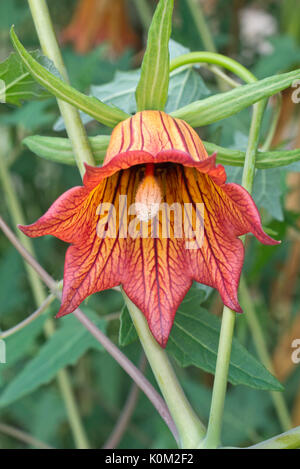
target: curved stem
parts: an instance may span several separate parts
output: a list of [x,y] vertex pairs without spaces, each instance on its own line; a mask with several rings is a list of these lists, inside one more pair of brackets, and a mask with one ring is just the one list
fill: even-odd
[[[186,0],[195,24],[196,28],[201,39],[205,50],[209,52],[218,52],[214,42],[211,32],[206,20],[202,7],[201,3],[197,0]],[[220,91],[226,91],[227,87],[226,87],[224,82],[230,80],[230,78],[227,79],[226,75],[221,71],[219,67],[213,65],[208,67],[216,76],[217,83]],[[232,87],[232,82],[228,84]]]
[[48,309],[48,308],[54,300],[56,296],[51,293],[43,302],[40,307],[29,316],[25,319],[17,324],[17,325],[10,328],[2,332],[0,332],[0,340],[5,339],[18,332],[21,330],[37,318]]
[[199,446],[199,448],[215,449],[220,446],[221,440],[220,438],[221,434],[222,422],[227,386],[228,374],[235,323],[235,312],[224,306],[223,311],[221,328],[219,342],[217,359],[215,375],[209,419],[208,427],[206,436]]
[[203,63],[217,65],[222,67],[230,71],[238,76],[243,80],[248,83],[252,83],[256,81],[255,76],[246,68],[235,60],[218,53],[210,52],[190,52],[190,53],[182,55],[173,59],[170,64],[170,73],[177,68],[194,63]]
[[19,429],[12,426],[6,424],[0,423],[0,432],[10,436],[29,445],[33,446],[39,449],[54,449],[54,448],[47,444],[37,439],[31,435]]

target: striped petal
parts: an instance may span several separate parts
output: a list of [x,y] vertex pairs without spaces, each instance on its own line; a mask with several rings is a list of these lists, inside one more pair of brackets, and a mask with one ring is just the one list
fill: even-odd
[[[31,225],[19,227],[26,235],[33,237],[51,234],[71,244],[66,255],[62,304],[58,316],[70,313],[90,294],[121,284],[129,297],[144,313],[153,335],[162,347],[166,345],[177,308],[194,280],[218,289],[225,305],[236,311],[242,312],[236,295],[244,257],[244,250],[239,236],[251,232],[264,244],[278,244],[263,231],[258,211],[250,195],[239,185],[226,183],[226,174],[222,165],[216,165],[216,155],[208,156],[201,141],[193,129],[184,122],[157,111],[144,111],[119,124],[113,132],[104,165],[100,167],[87,166],[83,187],[76,187],[63,194],[38,221]],[[157,215],[146,222],[137,218],[137,211],[134,205],[136,195],[149,168],[153,168],[153,177],[162,198]],[[152,192],[146,191],[147,198]]]

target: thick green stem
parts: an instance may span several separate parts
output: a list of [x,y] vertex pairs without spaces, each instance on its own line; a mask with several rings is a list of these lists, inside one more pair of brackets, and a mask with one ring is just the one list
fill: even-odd
[[180,439],[181,448],[195,448],[201,439],[205,434],[205,427],[200,421],[191,407],[179,383],[166,353],[157,343],[154,339],[148,327],[147,322],[138,308],[129,300],[127,296],[123,293],[126,304],[150,365],[177,427]]
[[[48,8],[45,0],[28,0],[32,16],[43,51],[46,56],[53,61],[54,64],[67,83],[68,78],[61,54],[55,35],[50,17]],[[72,143],[78,167],[82,176],[85,171],[83,161],[91,165],[95,164],[86,134],[81,122],[78,110],[72,106],[60,100],[57,100],[65,125],[68,135]]]
[[[246,320],[249,326],[258,355],[261,361],[264,365],[271,373],[276,374],[266,346],[266,343],[260,323],[258,319],[244,277],[242,277],[240,283],[240,288],[241,304],[246,313]],[[286,403],[282,393],[272,391],[270,392],[277,415],[283,430],[286,431],[292,429],[292,423]]]
[[[201,446],[207,448],[216,448],[220,446],[221,442],[221,435],[224,406],[226,394],[229,367],[236,313],[225,306],[223,311],[221,332],[218,353],[213,391],[207,435]],[[266,101],[264,100],[254,106],[247,150],[245,159],[242,182],[244,188],[251,192],[252,188],[255,170],[255,160],[259,139],[261,124],[265,107]]]
[[230,362],[231,350],[232,342],[234,333],[235,319],[236,313],[224,306],[223,312],[218,351],[214,383],[213,390],[211,407],[207,432],[206,436],[199,446],[199,448],[216,449],[220,444],[221,429],[227,385],[228,374]]
[[[229,368],[236,313],[224,306],[216,367],[210,414],[208,428],[205,439],[200,443],[199,447],[204,448],[216,448],[220,446],[221,442],[221,431]],[[252,83],[256,81],[255,76],[244,67],[234,60],[219,54],[208,52],[195,52],[177,58],[172,61],[170,65],[170,71],[187,64],[196,63],[205,63],[216,64],[229,70],[237,75],[248,83]],[[254,105],[248,144],[244,165],[242,184],[244,188],[251,192],[252,188],[255,170],[255,162],[259,139],[262,120],[266,103],[266,99]]]

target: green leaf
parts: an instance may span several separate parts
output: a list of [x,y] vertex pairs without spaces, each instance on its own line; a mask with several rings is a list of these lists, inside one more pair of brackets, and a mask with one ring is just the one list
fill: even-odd
[[0,117],[0,124],[19,125],[23,127],[28,131],[33,132],[45,126],[45,127],[53,124],[56,116],[54,112],[49,111],[49,101],[33,101],[24,103],[20,108],[15,108],[12,112],[8,113],[3,113]]
[[[115,106],[130,114],[136,113],[137,109],[135,97],[135,93],[141,74],[141,68],[133,71],[117,71],[113,80],[102,85],[91,86],[90,93],[98,99],[111,106]],[[168,98],[165,111],[169,113],[175,110],[179,107],[208,96],[210,93],[199,73],[196,72],[195,67],[192,65],[184,68],[174,70],[170,75]],[[190,51],[170,38],[169,45],[170,60],[171,59]],[[64,120],[60,117],[55,124],[54,131],[60,131],[65,129]],[[81,112],[81,119],[84,124],[91,122],[93,118]]]
[[[9,384],[4,390],[0,397],[0,407],[3,407],[32,392],[40,386],[49,382],[53,379],[59,370],[69,365],[74,365],[77,361],[88,349],[92,348],[103,350],[102,346],[95,339],[82,325],[74,316],[71,315],[66,318],[58,320],[63,323],[61,328],[56,331],[53,335],[41,348],[39,352]],[[106,322],[91,311],[84,310],[88,316],[104,333]]]
[[48,314],[44,314],[37,318],[25,327],[19,331],[10,336],[5,339],[6,349],[7,365],[10,366],[14,365],[18,360],[24,359],[28,352],[32,346],[37,336],[41,333]]
[[20,305],[25,303],[28,296],[27,292],[22,289],[23,273],[24,272],[21,257],[13,247],[1,252],[0,273],[1,282],[0,295],[0,317],[2,323],[3,316],[11,314],[14,310],[18,310]]
[[[68,138],[50,137],[36,135],[27,137],[22,141],[32,152],[41,157],[57,163],[61,163],[69,165],[74,165],[76,164],[71,142]],[[95,137],[90,137],[89,141],[97,164],[102,164],[110,140],[110,136],[102,135]]]
[[140,78],[141,71],[139,69],[131,71],[117,71],[113,80],[106,84],[95,86],[91,86],[90,94],[105,103],[115,106],[130,114],[136,112],[135,91]]
[[[49,93],[43,88],[33,79],[17,53],[11,53],[9,57],[4,61],[0,63],[0,79],[3,80],[4,84],[3,92],[5,92],[4,99],[5,103],[13,104],[19,106],[21,105],[22,101],[43,99],[49,97]],[[41,55],[39,51],[36,51],[29,54],[36,60],[40,59]]]
[[[218,347],[221,322],[219,318],[213,315],[199,305],[195,299],[188,294],[176,314],[174,323],[167,346],[167,351],[173,355],[180,366],[186,367],[192,365],[196,366],[210,373],[214,373],[215,369]],[[229,380],[233,385],[241,384],[249,386],[256,389],[273,390],[283,390],[282,386],[275,377],[270,374],[235,338],[233,344],[229,372]]]
[[[281,221],[283,221],[283,214],[281,197],[282,195],[281,183],[282,173],[284,174],[281,169],[277,168],[265,170],[257,170],[255,176],[252,193],[252,196],[256,204],[260,208],[265,208],[274,219]],[[241,184],[242,178],[242,168],[226,167],[227,181]]]
[[[255,166],[259,169],[268,169],[272,168],[283,167],[300,161],[300,148],[295,150],[275,150],[266,152],[258,151]],[[211,154],[215,152],[217,153],[217,162],[223,164],[231,166],[244,166],[245,153],[246,152],[229,148],[225,148],[206,141],[203,141],[205,147],[208,153]]]
[[170,74],[170,82],[168,98],[165,109],[165,112],[170,113],[176,110],[182,106],[200,99],[207,97],[210,93],[201,76],[191,66],[184,70],[176,70]]
[[[122,347],[128,345],[138,339],[137,333],[132,321],[128,310],[126,306],[124,306],[121,313],[120,323],[119,338],[119,343]],[[213,290],[212,288],[198,283],[194,282],[188,294],[190,299],[193,299],[199,305],[205,301],[209,296]],[[181,306],[182,308],[184,304],[184,300]]]
[[284,218],[283,213],[281,197],[282,196],[281,183],[282,171],[277,168],[274,169],[257,171],[254,181],[253,188],[253,197],[258,207],[262,207],[266,209],[276,220],[283,221]]
[[[27,137],[22,142],[34,153],[38,156],[59,163],[74,165],[76,164],[70,140],[68,138],[50,137],[36,135]],[[258,152],[256,160],[256,168],[262,169],[266,169],[289,165],[296,162],[300,161],[300,149],[295,150],[281,151]],[[219,146],[207,141],[203,141],[205,148],[209,154],[217,152],[217,162],[226,165],[243,167],[245,156],[245,152]],[[102,164],[111,137],[107,135],[99,135],[94,137],[89,137],[89,141],[97,164]]]
[[147,109],[154,110],[164,110],[168,95],[169,77],[169,42],[172,26],[172,17],[174,0],[160,0],[153,17],[151,25],[149,29],[148,36],[147,46],[142,65],[141,72],[141,77],[136,92],[137,107],[139,111]]
[[243,109],[263,99],[273,95],[291,86],[295,79],[300,79],[300,69],[292,72],[269,77],[263,80],[250,84],[240,86],[230,91],[214,95],[200,101],[197,101],[173,112],[170,114],[174,117],[183,119],[193,127],[199,127],[213,123],[237,113]]
[[119,343],[121,346],[125,346],[135,341],[138,337],[137,333],[130,316],[127,306],[124,306],[122,310],[120,320],[119,339]]
[[90,115],[103,124],[108,126],[113,127],[119,122],[129,117],[130,116],[119,109],[110,107],[93,97],[89,97],[78,91],[47,70],[30,55],[19,41],[12,26],[10,36],[15,50],[17,51],[25,66],[36,81],[45,88],[52,94],[57,97],[83,111]]

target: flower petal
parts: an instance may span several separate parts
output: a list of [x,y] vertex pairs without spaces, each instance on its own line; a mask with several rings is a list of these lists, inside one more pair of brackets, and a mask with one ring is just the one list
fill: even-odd
[[93,207],[89,214],[89,232],[85,237],[81,238],[68,248],[65,262],[63,295],[61,307],[57,317],[73,312],[86,297],[96,292],[111,288],[120,284],[125,274],[124,267],[126,259],[126,238],[120,238],[119,231],[127,217],[127,205],[121,206],[119,195],[133,194],[136,184],[138,171],[134,169],[116,173],[93,190]]
[[189,168],[181,168],[182,176],[182,192],[185,203],[204,203],[204,234],[203,245],[198,249],[186,251],[193,271],[193,278],[198,282],[217,288],[225,305],[238,312],[242,311],[238,301],[237,291],[244,258],[244,246],[238,237],[247,233],[252,233],[264,244],[274,245],[279,243],[267,235],[262,228],[259,214],[253,200],[247,191],[235,184],[224,184],[219,186],[207,175],[196,172]]
[[200,161],[209,158],[203,144],[194,130],[182,120],[178,119],[174,119],[166,113],[158,111],[142,111],[118,124],[113,131],[105,159],[105,165],[113,158],[117,155],[133,151],[142,151],[150,153],[155,157],[161,152],[167,150],[176,150],[188,154],[193,161]]

